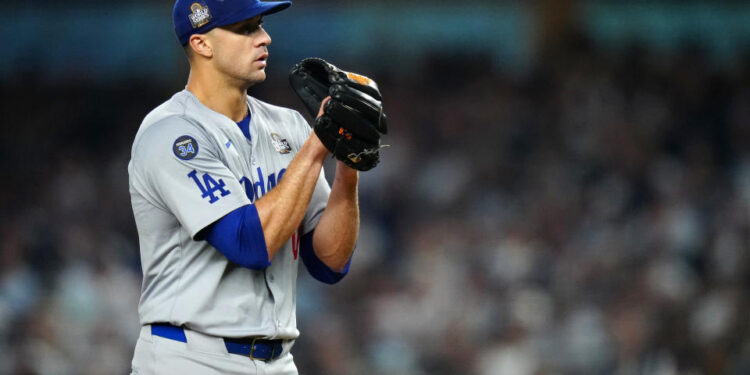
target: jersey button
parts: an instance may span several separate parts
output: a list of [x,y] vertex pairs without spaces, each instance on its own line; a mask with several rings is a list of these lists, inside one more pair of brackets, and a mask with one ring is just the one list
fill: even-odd
[[269,278],[269,279],[272,283],[275,279],[274,275],[270,275]]

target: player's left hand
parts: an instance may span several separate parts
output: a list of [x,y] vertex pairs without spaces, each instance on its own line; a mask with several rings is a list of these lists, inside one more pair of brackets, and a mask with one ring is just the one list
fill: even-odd
[[[379,162],[380,141],[381,135],[387,133],[387,119],[383,111],[381,94],[376,83],[367,77],[341,70],[324,60],[317,58],[307,58],[294,66],[290,73],[290,81],[294,90],[313,116],[318,113],[313,129],[315,133],[328,150],[338,159],[352,168],[363,171],[374,168]],[[331,98],[324,102],[327,97]]]

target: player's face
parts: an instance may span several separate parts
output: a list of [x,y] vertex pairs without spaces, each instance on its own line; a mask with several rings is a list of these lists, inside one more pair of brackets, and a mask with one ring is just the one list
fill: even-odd
[[214,66],[230,78],[251,86],[266,79],[265,69],[268,57],[268,51],[267,47],[271,42],[271,38],[262,27],[262,15],[253,18],[223,27],[211,30],[212,45],[214,54]]

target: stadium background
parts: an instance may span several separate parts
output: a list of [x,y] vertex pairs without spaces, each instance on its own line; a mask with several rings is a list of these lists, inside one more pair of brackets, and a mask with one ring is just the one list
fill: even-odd
[[[298,1],[290,10],[269,18],[265,24],[273,39],[268,81],[250,92],[266,101],[301,109],[286,80],[287,69],[303,56],[323,56],[345,69],[366,73],[380,81],[392,126],[381,166],[361,177],[362,229],[351,273],[341,284],[328,288],[302,275],[298,291],[298,320],[303,335],[293,351],[302,374],[750,374],[750,30],[750,3],[735,1],[530,1],[526,2]],[[27,1],[3,6],[3,56],[0,60],[0,172],[0,374],[127,374],[138,327],[136,310],[140,283],[138,246],[127,187],[128,148],[143,115],[184,86],[188,66],[170,28],[170,1]]]

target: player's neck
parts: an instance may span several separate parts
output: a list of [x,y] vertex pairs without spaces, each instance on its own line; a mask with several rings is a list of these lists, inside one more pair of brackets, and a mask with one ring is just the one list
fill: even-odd
[[194,71],[191,71],[186,88],[197,97],[200,102],[209,108],[228,117],[236,122],[240,121],[247,115],[246,88],[238,87],[229,84],[225,81],[221,79],[213,79],[208,77],[204,77]]

